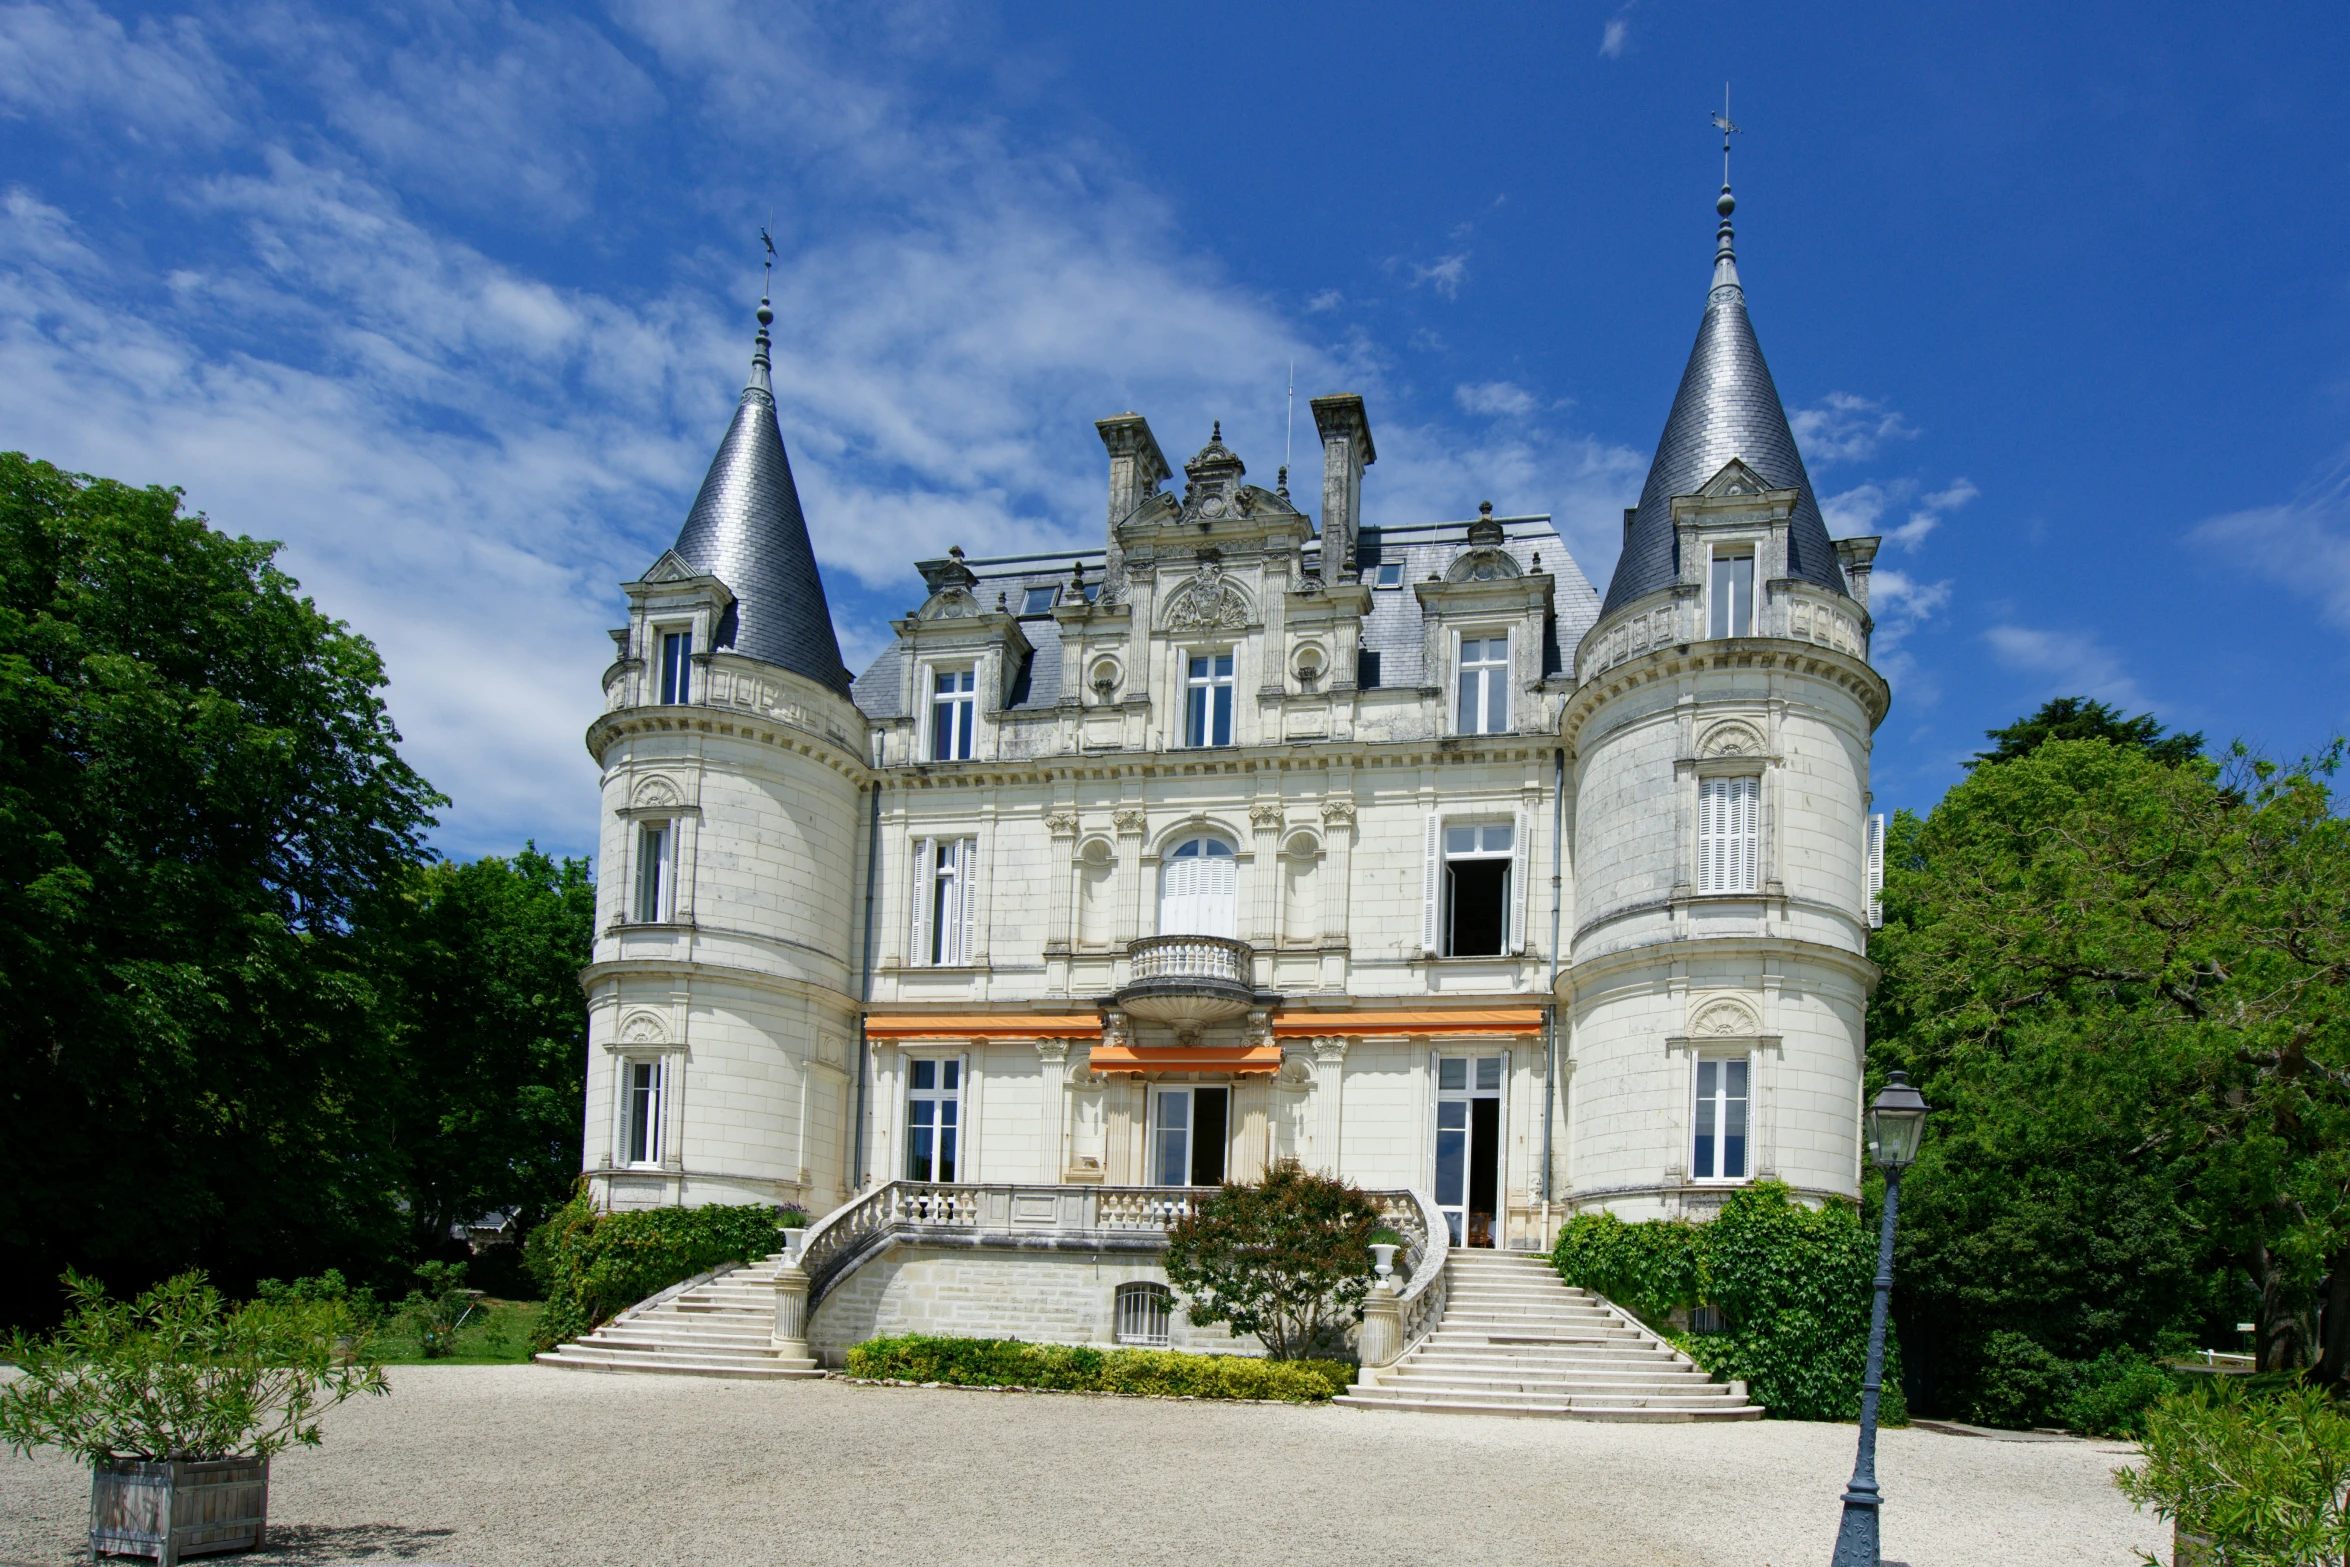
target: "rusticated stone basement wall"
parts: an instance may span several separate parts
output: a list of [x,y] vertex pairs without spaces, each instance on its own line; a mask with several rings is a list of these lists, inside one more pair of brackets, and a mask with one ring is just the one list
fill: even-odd
[[[841,1367],[851,1346],[873,1336],[912,1333],[1110,1346],[1115,1344],[1115,1294],[1120,1285],[1138,1280],[1166,1284],[1165,1269],[1154,1260],[1106,1254],[985,1251],[900,1245],[864,1265],[822,1300],[810,1328],[811,1349],[827,1366]],[[1223,1327],[1199,1328],[1187,1323],[1178,1304],[1170,1322],[1170,1348],[1215,1353],[1262,1354],[1254,1338],[1235,1338]]]

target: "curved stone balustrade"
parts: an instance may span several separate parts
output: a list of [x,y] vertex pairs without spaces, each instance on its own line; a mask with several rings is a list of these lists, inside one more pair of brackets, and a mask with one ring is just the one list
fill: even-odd
[[1406,1238],[1407,1246],[1400,1256],[1406,1281],[1397,1298],[1401,1316],[1401,1351],[1408,1354],[1437,1324],[1443,1315],[1446,1296],[1446,1264],[1450,1252],[1449,1229],[1432,1196],[1417,1189],[1368,1193],[1379,1209],[1384,1223]]
[[1246,942],[1214,936],[1184,934],[1147,937],[1128,944],[1129,980],[1113,1004],[1135,1016],[1172,1025],[1181,1031],[1238,1017],[1253,1005],[1253,950]]

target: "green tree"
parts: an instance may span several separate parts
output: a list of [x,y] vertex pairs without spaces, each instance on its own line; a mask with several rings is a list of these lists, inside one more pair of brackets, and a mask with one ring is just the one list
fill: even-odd
[[384,1120],[393,1070],[370,982],[347,935],[355,909],[420,863],[438,795],[399,759],[374,647],[314,607],[274,563],[275,545],[225,535],[180,510],[178,492],[68,474],[19,454],[0,454],[0,1050],[8,1131],[0,1150],[0,1311],[37,1320],[58,1310],[54,1279],[68,1264],[136,1285],[200,1261],[233,1283],[382,1249],[396,1229]]
[[1253,1185],[1227,1184],[1169,1227],[1166,1267],[1170,1283],[1185,1296],[1186,1316],[1195,1324],[1225,1323],[1236,1333],[1255,1335],[1276,1360],[1303,1359],[1319,1353],[1344,1322],[1358,1317],[1371,1280],[1370,1240],[1381,1229],[1377,1210],[1356,1187],[1284,1161]]
[[[2350,997],[2350,856],[2324,780],[2335,759],[2285,770],[2238,753],[2229,765],[2164,758],[2154,746],[2056,738],[1974,771],[1922,822],[1904,817],[1889,841],[1886,922],[1870,949],[1885,974],[1870,1018],[1874,1064],[1908,1066],[1942,1112],[1905,1189],[1901,1266],[1904,1330],[1914,1353],[1927,1344],[1941,1405],[2006,1372],[1987,1355],[1999,1334],[2022,1335],[2059,1358],[2086,1359],[2115,1344],[2149,1345],[2233,1311],[2226,1278],[2237,1267],[2258,1282],[2263,1365],[2304,1364],[2321,1279],[2350,1291]],[[2328,1345],[2327,1371],[2339,1376],[2341,1350]]]
[[358,923],[402,1073],[391,1103],[391,1143],[411,1230],[410,1253],[424,1257],[448,1246],[452,1228],[493,1212],[512,1212],[519,1238],[565,1201],[578,1171],[586,1057],[586,1009],[578,977],[590,956],[596,894],[585,859],[551,860],[532,845],[515,856],[420,867],[366,906]]
[[2117,746],[2137,749],[2167,765],[2176,765],[2201,754],[2204,741],[2200,732],[2165,735],[2163,726],[2151,713],[2125,719],[2119,709],[2087,697],[2064,697],[2048,700],[2039,711],[2002,728],[1984,731],[1987,738],[1997,742],[1993,750],[1977,754],[1969,767],[2010,760],[2028,753],[2049,740],[2102,740]]

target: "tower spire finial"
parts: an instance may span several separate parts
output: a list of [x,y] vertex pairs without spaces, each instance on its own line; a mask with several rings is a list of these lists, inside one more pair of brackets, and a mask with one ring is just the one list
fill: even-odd
[[1735,266],[1734,233],[1731,217],[1736,205],[1730,182],[1731,135],[1743,132],[1729,118],[1729,85],[1726,81],[1723,111],[1711,116],[1713,124],[1723,133],[1724,184],[1715,206],[1721,220],[1718,227],[1714,288],[1740,286]]
[[760,228],[760,238],[765,251],[762,296],[756,314],[758,329],[755,338],[752,375],[745,389],[747,394],[755,390],[772,398],[769,326],[773,319],[771,300],[771,280],[776,251],[768,226]]

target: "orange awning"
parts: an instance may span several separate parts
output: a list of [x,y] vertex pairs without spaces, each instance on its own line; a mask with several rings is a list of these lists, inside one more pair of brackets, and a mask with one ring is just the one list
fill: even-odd
[[1512,1007],[1508,1008],[1303,1012],[1285,1011],[1274,1016],[1271,1029],[1277,1037],[1415,1034],[1519,1034],[1540,1033],[1544,1015],[1539,1007]]
[[907,1039],[958,1039],[981,1038],[1029,1039],[1099,1039],[1102,1029],[1098,1014],[994,1015],[881,1014],[867,1017],[866,1026],[867,1037]]
[[1242,1074],[1271,1074],[1279,1071],[1283,1060],[1279,1046],[1267,1045],[1234,1049],[1201,1047],[1147,1047],[1096,1045],[1090,1053],[1088,1064],[1094,1072],[1226,1072]]

